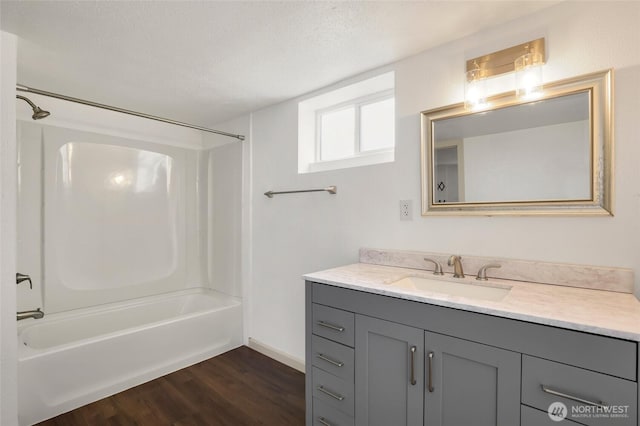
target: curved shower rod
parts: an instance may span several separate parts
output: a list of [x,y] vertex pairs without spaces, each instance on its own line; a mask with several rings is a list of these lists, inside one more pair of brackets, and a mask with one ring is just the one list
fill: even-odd
[[81,104],[126,114],[148,119],[194,129],[223,136],[235,138],[241,141],[245,140],[245,136],[226,132],[205,127],[190,124],[174,120],[134,111],[90,101],[46,91],[18,84],[15,89],[18,91],[27,92]]

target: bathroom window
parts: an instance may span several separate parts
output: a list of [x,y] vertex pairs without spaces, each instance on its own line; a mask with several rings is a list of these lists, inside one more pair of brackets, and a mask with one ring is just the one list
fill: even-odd
[[392,150],[394,146],[395,120],[394,108],[395,104],[392,90],[355,100],[346,104],[324,110],[318,111],[316,122],[316,161],[326,161],[337,160],[384,150]]
[[299,103],[299,173],[305,173],[389,162],[394,161],[395,128],[394,72],[384,74],[313,97]]

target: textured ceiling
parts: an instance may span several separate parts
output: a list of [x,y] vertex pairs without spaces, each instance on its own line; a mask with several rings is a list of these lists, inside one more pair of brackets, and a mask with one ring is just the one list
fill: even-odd
[[284,2],[144,1],[0,1],[1,29],[19,35],[18,78],[20,83],[45,90],[206,126],[291,98],[369,69],[389,63],[441,44],[535,11],[552,3],[537,1],[481,1],[369,2],[351,1],[333,2],[311,1]]

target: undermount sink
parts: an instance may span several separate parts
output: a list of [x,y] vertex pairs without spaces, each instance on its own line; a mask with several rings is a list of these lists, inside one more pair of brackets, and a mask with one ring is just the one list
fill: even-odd
[[409,276],[388,284],[391,286],[403,289],[425,293],[433,293],[452,296],[458,296],[475,299],[495,301],[502,300],[510,291],[512,287],[465,281],[456,281],[445,279],[418,277],[420,276]]

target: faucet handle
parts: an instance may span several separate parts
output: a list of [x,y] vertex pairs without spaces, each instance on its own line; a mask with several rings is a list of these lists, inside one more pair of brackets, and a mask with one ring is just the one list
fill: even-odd
[[425,261],[430,262],[434,264],[434,275],[444,275],[443,270],[442,272],[442,267],[439,262],[429,258],[424,258]]
[[16,283],[17,285],[23,282],[24,281],[28,281],[31,290],[32,288],[33,290],[33,284],[31,279],[29,275],[26,274],[16,273]]
[[501,264],[489,264],[482,266],[478,271],[476,279],[476,280],[483,281],[487,281],[488,279],[486,273],[487,269],[492,268],[501,268]]

